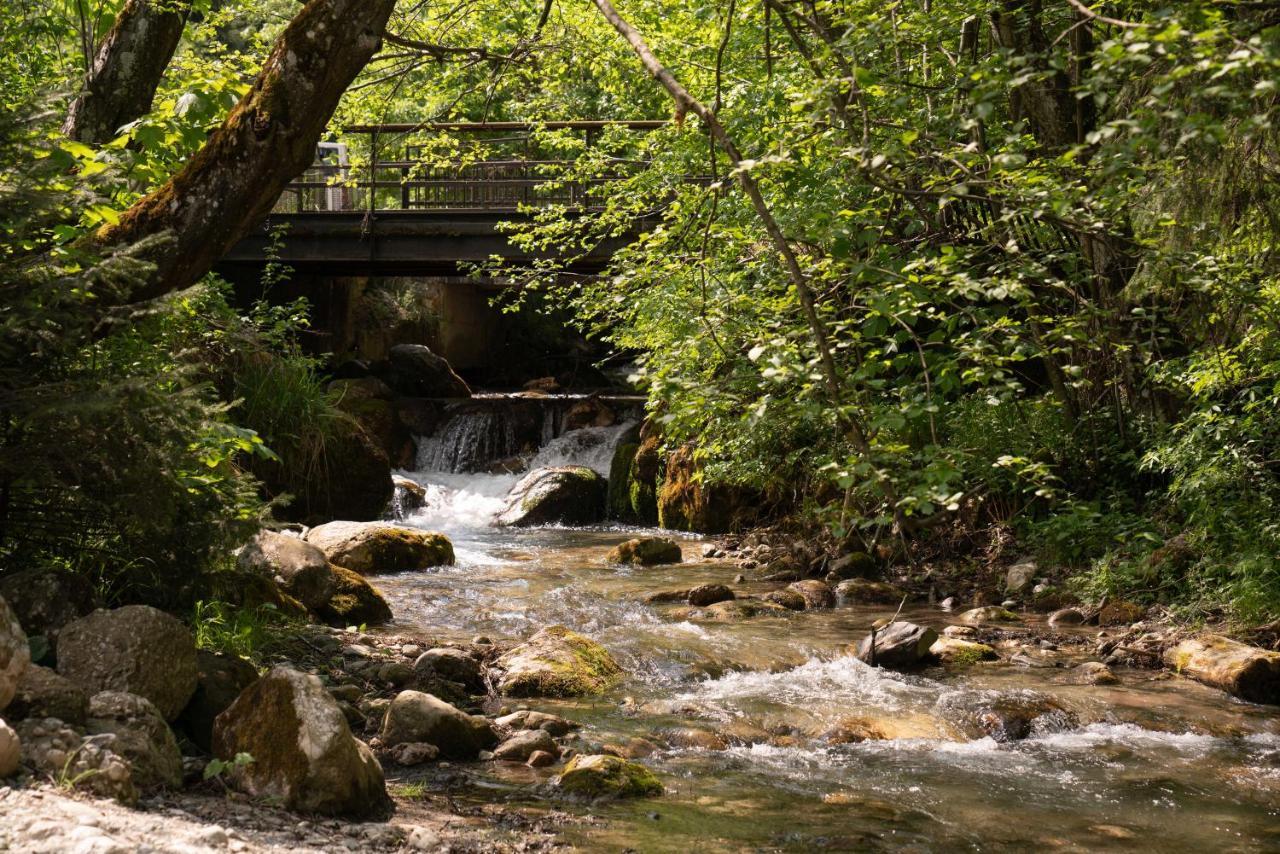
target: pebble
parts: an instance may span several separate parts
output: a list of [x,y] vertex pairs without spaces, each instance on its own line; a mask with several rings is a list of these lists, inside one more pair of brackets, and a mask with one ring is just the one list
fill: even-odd
[[483,635],[479,635],[472,638],[472,643],[478,645],[491,645],[492,643],[489,637]]
[[415,659],[424,651],[419,645],[413,644],[405,644],[400,647],[401,654],[409,658]]
[[373,649],[365,645],[356,643],[344,645],[341,649],[342,654],[347,657],[367,659],[373,657],[374,653]]

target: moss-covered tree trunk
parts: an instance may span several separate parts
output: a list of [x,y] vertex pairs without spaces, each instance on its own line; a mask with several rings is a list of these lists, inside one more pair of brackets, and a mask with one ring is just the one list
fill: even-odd
[[156,91],[180,40],[190,8],[190,0],[127,0],[88,69],[82,90],[69,109],[62,131],[70,138],[89,143],[104,143],[113,138],[122,126],[139,118],[149,111]]
[[316,145],[343,93],[378,48],[395,0],[309,0],[278,39],[254,85],[191,161],[171,180],[127,210],[117,225],[104,227],[96,236],[101,245],[133,244],[159,233],[171,233],[175,242],[152,250],[148,259],[156,265],[147,282],[130,295],[137,301],[189,286],[201,278],[226,251],[268,213],[287,183],[313,163]]

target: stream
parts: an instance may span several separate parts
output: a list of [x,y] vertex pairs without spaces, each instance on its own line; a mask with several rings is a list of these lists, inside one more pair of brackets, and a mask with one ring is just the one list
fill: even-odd
[[[623,744],[644,737],[662,748],[641,761],[658,773],[668,792],[661,798],[577,806],[547,799],[540,788],[556,771],[505,763],[485,763],[446,773],[467,776],[460,795],[593,817],[564,828],[567,841],[585,850],[690,851],[813,850],[1013,851],[1038,850],[1280,851],[1280,719],[1275,709],[1238,702],[1225,694],[1158,671],[1117,669],[1119,685],[1073,685],[1068,673],[1092,647],[1084,645],[1046,651],[1031,666],[1002,662],[905,674],[871,668],[846,653],[889,608],[845,606],[723,624],[681,620],[676,605],[644,604],[647,593],[717,581],[744,593],[762,593],[779,585],[758,582],[734,583],[736,564],[701,557],[704,539],[662,532],[681,541],[685,563],[651,568],[611,566],[604,557],[617,542],[654,532],[622,527],[511,529],[489,523],[519,475],[461,471],[508,454],[507,427],[489,410],[456,419],[454,428],[420,443],[420,471],[402,472],[428,488],[428,505],[405,523],[446,533],[454,542],[457,565],[377,579],[397,618],[392,630],[420,630],[445,641],[467,641],[478,635],[515,643],[554,623],[585,633],[607,647],[626,671],[623,683],[604,697],[574,701],[529,701],[528,706],[580,721],[586,744]],[[947,723],[944,710],[998,695],[1034,692],[1051,695],[1069,714],[1038,719],[1028,738],[1001,744],[989,737],[966,739]],[[573,462],[607,474],[613,449],[627,426],[559,431],[546,427],[531,468]],[[851,716],[875,722],[890,738],[839,744],[825,736]],[[725,749],[688,748],[670,734],[691,728],[720,735]],[[949,614],[923,606],[904,610],[904,618],[942,630]]]

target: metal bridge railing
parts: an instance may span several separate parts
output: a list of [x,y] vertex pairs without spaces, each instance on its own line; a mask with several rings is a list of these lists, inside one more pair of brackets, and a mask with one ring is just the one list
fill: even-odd
[[[585,179],[570,177],[575,160],[549,155],[534,137],[537,128],[582,133],[589,148],[603,133],[613,128],[642,133],[666,125],[665,121],[628,122],[552,122],[541,125],[506,123],[356,126],[346,131],[368,137],[356,150],[368,161],[354,166],[346,143],[320,143],[317,163],[287,186],[272,211],[278,213],[414,210],[457,211],[514,211],[522,207],[559,205],[589,210],[599,204],[594,188],[630,177],[646,166],[646,160],[611,157],[604,161],[604,169]],[[452,143],[447,156],[436,155],[423,139],[449,133]]]

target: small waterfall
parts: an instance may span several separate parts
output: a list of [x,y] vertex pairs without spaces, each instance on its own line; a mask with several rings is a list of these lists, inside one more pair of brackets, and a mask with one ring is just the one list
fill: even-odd
[[476,411],[466,411],[449,418],[433,436],[419,439],[416,465],[422,471],[458,473],[478,470],[495,461],[517,455],[521,449],[513,421],[507,417],[508,413],[500,409],[483,409]]
[[566,416],[586,398],[573,396],[525,397],[493,395],[478,397],[450,408],[432,436],[418,438],[417,470],[409,475],[427,489],[427,507],[411,517],[414,523],[446,530],[488,527],[493,517],[503,508],[507,494],[524,473],[535,469],[569,465],[586,466],[607,478],[616,447],[626,433],[634,429],[641,408],[638,400],[610,400],[606,404],[611,412],[621,416],[621,424],[564,429],[577,419]]

